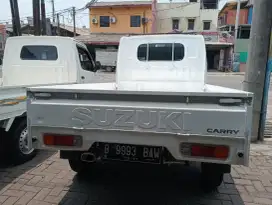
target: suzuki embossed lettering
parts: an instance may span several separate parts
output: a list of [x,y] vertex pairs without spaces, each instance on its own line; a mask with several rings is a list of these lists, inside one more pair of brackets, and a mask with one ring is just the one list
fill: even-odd
[[72,112],[72,119],[73,125],[84,127],[104,127],[117,128],[136,129],[140,129],[171,130],[176,132],[180,132],[183,126],[182,123],[182,118],[183,114],[182,112],[147,110],[141,109],[137,110],[129,109],[118,109],[96,108],[88,108],[81,107],[75,108]]

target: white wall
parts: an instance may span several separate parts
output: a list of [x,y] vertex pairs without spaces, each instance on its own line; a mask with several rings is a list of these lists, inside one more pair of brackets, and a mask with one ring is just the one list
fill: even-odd
[[[201,25],[202,26],[202,22],[208,20],[212,21],[211,22],[211,29],[212,31],[216,31],[217,30],[218,22],[218,12],[220,12],[216,9],[201,9],[201,10],[200,14],[201,13],[200,17]],[[200,28],[202,29],[202,27]]]
[[179,19],[179,30],[184,31],[186,31],[188,26],[188,19],[193,18],[195,19],[195,26],[194,31],[202,31],[203,29],[203,21],[211,21],[211,29],[209,30],[213,31],[217,30],[218,9],[200,9],[200,3],[158,3],[157,8],[157,32],[162,33],[166,33],[172,31],[172,19]]

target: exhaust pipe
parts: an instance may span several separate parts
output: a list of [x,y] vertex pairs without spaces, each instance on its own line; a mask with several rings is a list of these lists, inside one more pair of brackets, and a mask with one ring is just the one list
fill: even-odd
[[92,153],[83,153],[81,156],[81,160],[85,162],[91,163],[96,161],[96,156]]

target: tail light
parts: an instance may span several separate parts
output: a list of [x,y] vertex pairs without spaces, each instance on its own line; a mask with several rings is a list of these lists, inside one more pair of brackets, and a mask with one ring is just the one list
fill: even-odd
[[228,146],[220,145],[214,145],[196,144],[187,144],[187,143],[181,145],[181,153],[184,155],[195,157],[203,157],[219,159],[224,160],[228,158],[229,154],[229,148]]
[[48,146],[80,146],[82,141],[81,138],[82,140],[81,136],[67,135],[49,134],[44,134],[43,139],[44,144]]

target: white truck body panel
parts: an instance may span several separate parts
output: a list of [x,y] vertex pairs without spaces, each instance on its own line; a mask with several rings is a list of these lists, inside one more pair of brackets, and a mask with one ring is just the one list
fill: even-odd
[[[160,146],[167,149],[178,163],[183,160],[224,164],[237,164],[248,165],[252,114],[253,94],[248,92],[206,84],[206,58],[205,43],[202,36],[194,35],[155,35],[123,37],[120,42],[117,66],[116,83],[107,83],[76,85],[57,85],[33,87],[28,88],[28,101],[27,105],[28,119],[28,127],[31,135],[38,139],[34,146],[40,149],[67,150],[87,152],[96,142],[117,143],[151,146]],[[169,43],[173,45],[176,43],[184,45],[184,59],[175,61],[157,61],[139,60],[135,54],[141,45],[150,43],[160,44]],[[230,148],[228,159],[219,159],[188,156],[184,152],[183,145],[193,143],[219,145],[224,145]],[[46,133],[81,136],[82,144],[73,147],[55,146],[48,146],[44,144],[43,137]],[[242,157],[237,154],[242,152]]]
[[[72,148],[58,147],[49,147],[43,144],[42,137],[44,133],[54,133],[71,135],[74,134],[82,136],[83,142],[81,147],[73,147],[73,150],[86,151],[97,141],[101,142],[116,143],[162,146],[166,147],[176,160],[190,160],[217,163],[221,160],[186,157],[182,155],[179,148],[182,143],[204,143],[221,145],[222,143],[231,147],[231,153],[228,159],[220,162],[228,164],[239,164],[248,165],[252,104],[247,105],[243,103],[227,106],[220,103],[218,98],[229,99],[238,98],[245,101],[252,100],[252,96],[246,92],[240,92],[236,90],[220,88],[217,86],[207,85],[209,88],[209,92],[178,92],[130,91],[120,91],[115,89],[114,84],[109,83],[105,84],[97,84],[89,85],[84,90],[78,85],[66,85],[30,88],[28,93],[29,99],[27,107],[29,128],[32,136],[38,139],[37,144],[34,146],[39,149],[54,149],[69,150]],[[173,123],[168,121],[166,125],[162,125],[160,113],[164,113],[169,116],[174,113],[178,115],[178,119]],[[244,153],[245,157],[240,159],[237,155],[238,151]],[[218,129],[217,133],[210,133],[207,129]],[[226,130],[235,130],[239,133],[226,133]],[[39,97],[40,93],[48,94],[49,97]],[[176,98],[175,102],[167,101],[168,97],[169,99]],[[202,99],[198,103],[194,103],[195,99]],[[130,116],[125,116],[127,112]],[[184,100],[177,100],[180,98]]]

